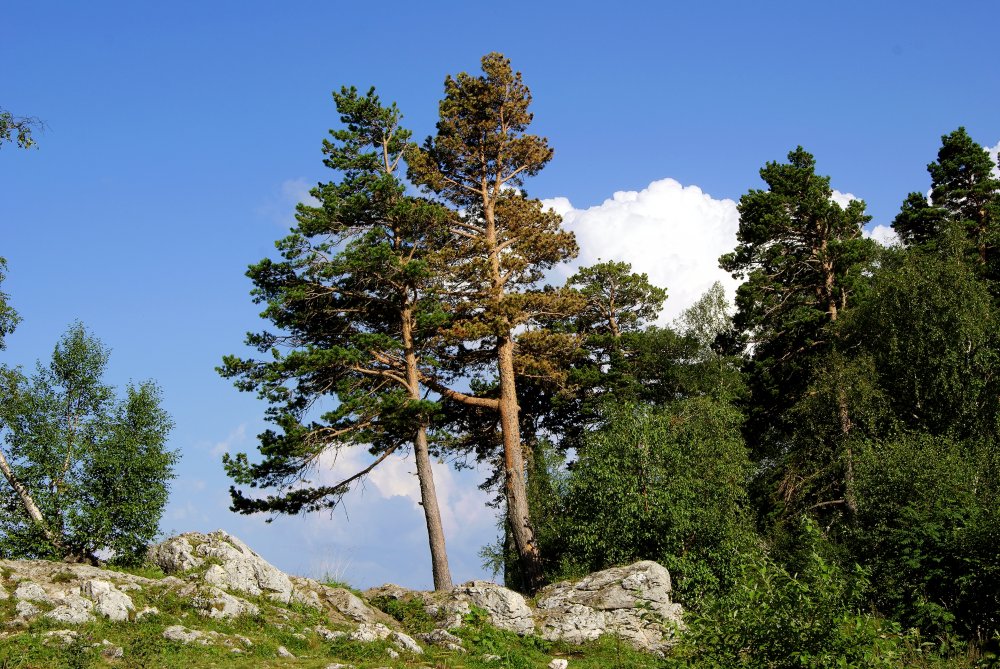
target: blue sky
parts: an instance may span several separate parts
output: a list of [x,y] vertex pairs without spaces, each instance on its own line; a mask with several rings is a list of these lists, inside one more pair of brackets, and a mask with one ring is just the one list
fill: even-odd
[[[332,517],[278,518],[273,524],[230,514],[220,452],[253,449],[263,410],[253,397],[239,393],[213,371],[224,353],[242,352],[242,333],[262,327],[243,271],[268,253],[292,222],[293,206],[315,182],[334,177],[321,164],[320,142],[337,121],[329,93],[342,85],[376,86],[385,100],[396,100],[419,139],[432,132],[445,74],[476,70],[482,54],[496,49],[510,57],[534,93],[535,132],[547,136],[556,152],[550,165],[527,185],[529,194],[549,200],[579,236],[583,263],[612,256],[630,261],[669,289],[669,319],[721,275],[713,259],[733,246],[735,199],[760,183],[757,170],[800,144],[813,153],[838,192],[866,199],[876,226],[889,224],[906,192],[928,189],[926,164],[934,159],[941,135],[964,124],[973,138],[991,148],[1000,144],[1000,72],[997,68],[997,2],[534,3],[521,5],[435,3],[243,2],[37,2],[5,6],[0,44],[0,108],[45,120],[37,150],[0,149],[0,251],[10,265],[5,289],[24,319],[0,360],[29,367],[45,356],[69,323],[79,318],[112,349],[110,380],[157,379],[176,423],[170,444],[184,455],[162,528],[167,532],[227,528],[284,569],[311,575],[334,573],[363,587],[389,580],[417,588],[430,585],[429,560],[409,465],[398,461]],[[481,475],[441,468],[453,571],[459,581],[483,575],[477,552],[496,532],[476,485]],[[361,463],[364,454],[347,454],[339,466]]]

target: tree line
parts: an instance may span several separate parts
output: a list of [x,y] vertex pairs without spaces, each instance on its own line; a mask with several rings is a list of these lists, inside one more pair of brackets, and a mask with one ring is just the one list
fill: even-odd
[[[384,104],[375,92],[346,87],[333,95],[341,124],[322,145],[333,179],[312,189],[317,205],[299,204],[296,227],[276,244],[281,258],[262,260],[247,272],[271,329],[247,335],[261,357],[227,356],[219,372],[267,400],[270,428],[260,436],[260,459],[227,455],[234,511],[288,513],[334,508],[355,482],[393,454],[414,451],[437,589],[451,586],[430,456],[471,457],[492,467],[486,485],[505,512],[499,542],[484,552],[510,585],[530,593],[552,580],[636,559],[655,558],[671,567],[683,597],[705,613],[747,583],[751,563],[785,594],[808,574],[821,574],[829,611],[860,610],[940,639],[986,642],[1000,630],[998,391],[996,375],[1000,187],[993,158],[961,128],[945,136],[930,172],[930,192],[909,194],[892,226],[902,243],[884,249],[862,233],[870,219],[863,200],[835,203],[829,177],[817,175],[815,158],[800,146],[761,170],[764,187],[740,198],[737,246],[718,263],[741,282],[733,311],[718,284],[669,327],[654,326],[667,292],[621,261],[581,268],[563,287],[543,284],[547,271],[578,253],[573,235],[524,186],[553,157],[547,139],[531,134],[530,91],[506,58],[493,52],[482,59],[482,73],[447,76],[435,134],[417,144],[395,104]],[[305,480],[324,456],[348,446],[368,449],[371,465],[333,485],[311,485]]]
[[[800,146],[760,170],[764,186],[740,197],[736,245],[718,264],[740,281],[734,309],[718,283],[668,327],[655,325],[668,291],[621,261],[581,268],[560,287],[544,283],[548,270],[577,256],[577,242],[558,217],[524,189],[554,155],[546,139],[531,133],[530,91],[505,57],[494,52],[482,58],[480,73],[446,77],[435,133],[418,144],[396,105],[350,86],[332,94],[341,125],[321,145],[332,178],[310,191],[317,204],[298,204],[295,227],[248,274],[268,328],[245,338],[257,356],[226,356],[218,372],[266,401],[268,428],[258,436],[258,456],[224,455],[234,512],[288,514],[335,508],[354,485],[389,458],[414,453],[436,589],[452,587],[432,463],[434,457],[485,463],[491,474],[484,484],[504,511],[499,540],[483,552],[508,585],[530,593],[553,581],[642,558],[665,563],[689,612],[689,630],[670,661],[683,666],[890,666],[958,653],[987,653],[1000,634],[1000,390],[997,373],[1000,290],[1000,181],[994,159],[961,128],[944,136],[926,183],[906,197],[892,225],[901,243],[884,249],[862,233],[870,218],[861,199],[838,205],[813,156]],[[159,519],[176,455],[162,448],[170,425],[151,383],[128,389],[123,401],[99,381],[107,353],[82,325],[74,325],[34,377],[4,367],[0,459],[8,491],[0,537],[3,554],[94,559],[100,549],[136,559]],[[344,447],[368,450],[369,464],[332,484],[309,482]],[[0,335],[11,332],[18,316],[0,294]],[[141,500],[133,494],[140,480],[157,493]],[[127,468],[137,480],[115,485]]]

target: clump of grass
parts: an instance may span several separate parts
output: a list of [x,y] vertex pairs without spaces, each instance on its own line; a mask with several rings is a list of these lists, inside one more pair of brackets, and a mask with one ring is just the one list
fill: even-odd
[[399,598],[384,595],[373,598],[369,603],[399,621],[406,630],[417,633],[430,632],[435,628],[435,621],[426,611],[423,600],[417,596],[409,595]]
[[166,578],[167,574],[157,565],[150,563],[145,563],[137,565],[109,565],[105,568],[108,570],[154,580],[160,580]]

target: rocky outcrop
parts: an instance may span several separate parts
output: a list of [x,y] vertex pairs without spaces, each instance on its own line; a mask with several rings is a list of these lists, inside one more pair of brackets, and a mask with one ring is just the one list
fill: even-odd
[[364,602],[348,590],[328,587],[312,579],[289,576],[269,563],[239,539],[221,530],[210,533],[187,533],[172,537],[149,549],[149,560],[168,574],[180,575],[199,584],[197,595],[203,611],[211,617],[232,617],[259,612],[258,607],[239,596],[263,597],[282,604],[297,603],[322,610],[337,624],[376,623],[393,624],[392,619]]
[[622,638],[641,650],[660,653],[670,646],[678,630],[682,629],[682,606],[671,601],[671,580],[668,571],[656,562],[645,561],[626,566],[597,572],[577,581],[569,581],[550,585],[538,593],[536,607],[531,607],[522,595],[490,582],[472,581],[459,586],[448,592],[412,592],[395,585],[388,584],[365,592],[369,599],[420,599],[427,614],[434,620],[439,630],[419,637],[426,642],[455,650],[460,648],[460,640],[453,635],[444,638],[441,632],[463,626],[465,617],[476,607],[487,615],[494,626],[524,635],[535,633],[547,639],[579,644],[609,634]]
[[553,584],[540,591],[537,598],[537,620],[541,636],[549,640],[563,640],[573,643],[580,643],[597,638],[604,634],[613,634],[629,641],[637,648],[661,652],[669,646],[676,633],[682,626],[682,606],[671,601],[671,581],[668,571],[656,562],[644,561],[626,567],[614,568],[592,574],[578,581]]
[[294,587],[290,577],[263,559],[239,539],[219,529],[209,534],[189,533],[170,538],[150,549],[148,558],[168,575],[189,572],[206,566],[202,578],[206,583],[224,589],[254,596],[265,595],[278,602],[287,603],[291,600]]
[[499,628],[515,632],[522,635],[533,633],[535,628],[532,612],[522,595],[489,581],[472,581],[454,588],[453,596],[456,601],[469,603],[486,611],[494,625]]
[[[165,642],[223,646],[238,654],[252,645],[245,636],[198,630],[198,619],[228,619],[259,615],[286,634],[285,638],[314,639],[321,644],[381,642],[388,657],[424,654],[423,644],[468,653],[459,629],[475,616],[485,615],[495,627],[524,635],[536,634],[546,639],[580,643],[608,634],[619,636],[644,651],[663,652],[682,628],[682,608],[671,600],[670,573],[652,561],[598,572],[578,581],[553,584],[540,592],[534,605],[519,594],[488,581],[471,581],[444,592],[413,592],[391,584],[368,591],[367,598],[389,611],[390,600],[403,600],[402,611],[415,604],[427,617],[414,638],[400,629],[400,623],[352,592],[281,572],[238,539],[220,530],[209,534],[187,533],[167,540],[149,550],[149,557],[167,576],[151,578],[84,565],[34,561],[0,561],[0,611],[7,611],[6,630],[23,630],[40,617],[70,627],[103,619],[120,623],[153,617]],[[72,629],[47,632],[46,640],[60,643],[78,636]],[[98,650],[120,657],[121,648],[109,646]]]

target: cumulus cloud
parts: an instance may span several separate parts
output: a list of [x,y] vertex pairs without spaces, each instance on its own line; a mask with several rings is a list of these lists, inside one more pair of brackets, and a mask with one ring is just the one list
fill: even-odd
[[873,239],[879,244],[885,247],[895,246],[901,244],[901,241],[896,233],[890,226],[879,224],[869,230],[867,229],[863,231],[864,237]]
[[830,199],[843,208],[845,208],[849,205],[851,201],[859,199],[853,193],[842,193],[834,188]]
[[[440,461],[432,463],[436,491],[446,533],[451,534],[473,526],[494,525],[495,513],[485,507],[489,497],[465,476]],[[420,511],[422,518],[421,497],[413,453],[390,456],[369,474],[363,487],[366,494],[371,489],[382,499],[401,498],[407,500],[412,509]],[[374,458],[362,448],[348,448],[336,453],[328,453],[321,456],[317,476],[323,484],[333,484],[366,467]],[[486,474],[473,470],[482,478]]]
[[1000,141],[995,146],[991,147],[986,147],[993,160],[994,164],[993,174],[999,178],[1000,178],[1000,165],[997,165],[998,161],[998,156],[1000,156]]
[[545,204],[563,216],[565,227],[575,233],[581,250],[580,255],[571,265],[559,269],[554,279],[562,282],[580,267],[611,260],[630,262],[635,272],[646,273],[653,284],[666,288],[669,294],[659,321],[662,325],[670,322],[695,301],[717,281],[721,281],[731,297],[738,283],[718,267],[718,258],[735,247],[739,219],[734,200],[714,198],[696,186],[685,186],[673,179],[667,178],[653,182],[640,191],[619,191],[599,205],[586,209],[576,209],[567,198],[560,197],[544,200]]
[[[429,587],[431,574],[425,522],[413,454],[394,455],[384,461],[346,495],[333,514],[312,514],[305,519],[301,534],[309,543],[320,542],[324,546],[314,552],[334,564],[314,562],[302,567],[313,575],[343,572],[351,581],[373,584],[389,579],[406,582],[410,587]],[[487,506],[489,495],[477,487],[487,473],[478,469],[457,471],[444,463],[433,462],[433,471],[452,572],[457,581],[487,577],[480,566],[479,549],[494,540],[497,534],[497,511]],[[369,466],[374,459],[364,448],[349,447],[322,455],[310,480],[315,484],[332,485]]]

